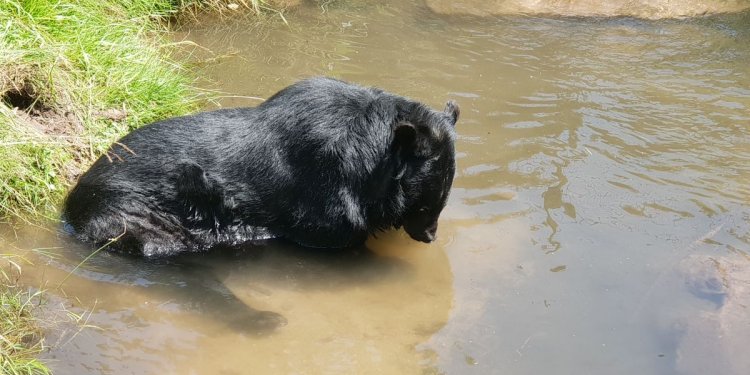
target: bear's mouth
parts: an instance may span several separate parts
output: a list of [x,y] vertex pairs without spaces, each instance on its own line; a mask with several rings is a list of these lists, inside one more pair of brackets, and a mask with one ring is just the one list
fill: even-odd
[[425,232],[418,234],[417,235],[409,233],[410,237],[415,240],[425,243],[430,243],[434,241],[435,240],[435,236],[436,235]]
[[425,243],[431,243],[436,239],[437,223],[435,223],[426,228],[421,226],[417,229],[408,225],[404,225],[404,228],[407,233],[413,239]]

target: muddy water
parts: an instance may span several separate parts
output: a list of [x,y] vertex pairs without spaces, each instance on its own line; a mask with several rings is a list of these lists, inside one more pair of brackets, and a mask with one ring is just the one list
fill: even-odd
[[[329,75],[397,92],[439,107],[450,98],[461,103],[458,169],[451,198],[442,219],[437,243],[427,246],[394,232],[369,241],[366,248],[348,253],[319,253],[270,242],[246,248],[154,263],[100,253],[74,272],[59,289],[55,287],[90,251],[44,230],[27,229],[6,236],[2,245],[35,261],[23,271],[26,283],[49,288],[51,301],[85,316],[90,327],[75,335],[73,327],[50,329],[50,340],[60,343],[46,356],[57,374],[321,374],[325,373],[572,374],[750,374],[750,363],[743,352],[750,344],[750,117],[750,19],[747,14],[685,21],[643,21],[628,19],[481,18],[435,15],[425,7],[394,1],[378,5],[355,2],[302,6],[287,14],[290,26],[280,22],[262,26],[244,20],[205,21],[187,27],[175,36],[198,44],[191,58],[206,76],[205,85],[226,93],[222,106],[252,105],[295,80],[313,75]],[[287,321],[274,331],[268,327]]]

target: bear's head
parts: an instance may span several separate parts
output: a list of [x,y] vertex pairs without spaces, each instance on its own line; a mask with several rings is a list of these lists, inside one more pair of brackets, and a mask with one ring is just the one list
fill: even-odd
[[446,204],[453,181],[455,170],[455,127],[459,114],[459,106],[454,102],[449,100],[443,112],[435,111],[420,105],[415,108],[402,120],[397,123],[395,128],[394,141],[401,163],[396,176],[400,183],[404,196],[404,211],[401,223],[406,231],[413,239],[427,243],[432,242],[436,237],[439,216]]

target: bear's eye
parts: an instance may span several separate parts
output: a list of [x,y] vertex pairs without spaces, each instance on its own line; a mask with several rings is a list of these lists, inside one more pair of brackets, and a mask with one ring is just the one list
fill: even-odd
[[418,211],[419,213],[423,213],[427,211],[428,208],[425,206],[423,207],[421,207]]

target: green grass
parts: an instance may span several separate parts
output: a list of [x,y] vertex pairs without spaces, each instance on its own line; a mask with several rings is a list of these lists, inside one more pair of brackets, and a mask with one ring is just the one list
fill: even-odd
[[68,149],[65,144],[57,141],[52,137],[40,133],[35,129],[20,122],[7,107],[0,106],[0,215],[24,218],[31,216],[49,215],[54,212],[65,190],[67,181],[59,176],[72,159],[72,151]]
[[40,292],[30,292],[23,290],[16,285],[15,279],[18,269],[17,264],[9,260],[8,256],[0,256],[6,262],[0,266],[0,289],[0,374],[7,375],[37,375],[50,374],[50,370],[35,357],[44,349],[44,343],[38,322],[32,314],[40,299]]
[[[199,91],[192,87],[193,78],[170,56],[175,47],[166,39],[164,19],[175,11],[177,3],[165,0],[3,0],[0,4],[0,94],[5,99],[0,106],[0,217],[19,217],[34,221],[43,217],[56,218],[58,206],[68,186],[83,169],[113,141],[131,129],[167,117],[186,113],[197,109],[201,98]],[[12,110],[13,105],[23,107],[19,110]]]

